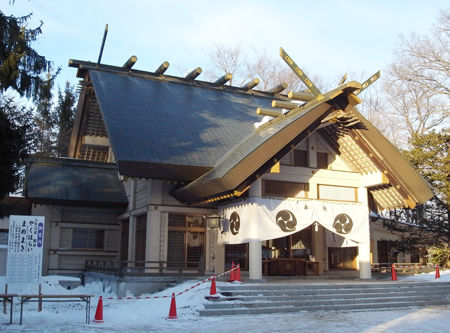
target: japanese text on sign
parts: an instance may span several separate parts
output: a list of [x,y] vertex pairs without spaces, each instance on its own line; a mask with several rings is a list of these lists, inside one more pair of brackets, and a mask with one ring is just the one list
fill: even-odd
[[7,283],[40,283],[41,278],[44,232],[44,217],[38,216],[30,216],[10,215],[8,250],[7,273],[6,279]]

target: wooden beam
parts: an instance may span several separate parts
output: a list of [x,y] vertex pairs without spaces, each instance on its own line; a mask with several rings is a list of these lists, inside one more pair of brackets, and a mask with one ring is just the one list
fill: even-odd
[[273,108],[279,108],[291,110],[296,108],[300,106],[299,104],[288,102],[287,101],[273,100],[271,104]]
[[318,88],[314,85],[306,75],[295,63],[284,50],[280,47],[280,55],[281,57],[288,65],[300,79],[308,88],[312,93],[315,97],[316,97],[321,94],[321,93]]
[[299,92],[289,91],[288,94],[288,98],[298,100],[307,102],[315,98],[315,96],[311,93],[307,91],[303,91]]
[[361,178],[361,182],[362,186],[366,187],[370,187],[389,184],[389,180],[383,173],[378,171],[379,172],[371,173],[365,175]]
[[232,79],[232,75],[231,73],[227,73],[221,77],[214,82],[215,84],[222,85],[226,83]]
[[346,116],[346,113],[342,110],[337,110],[332,112],[322,120],[322,122],[326,122],[331,121],[335,122],[340,118]]
[[347,73],[345,73],[341,79],[338,84],[338,86],[342,85],[347,79]]
[[282,111],[281,110],[271,109],[257,108],[256,113],[259,115],[265,115],[273,117],[277,117],[282,115]]
[[280,83],[280,84],[268,90],[268,92],[273,93],[279,93],[286,89],[288,86],[288,84],[286,83]]
[[195,78],[196,78],[202,73],[202,69],[199,67],[197,67],[197,68],[193,70],[185,76],[186,79],[191,80],[195,80]]
[[160,75],[164,73],[169,67],[170,63],[166,61],[164,62],[158,67],[154,73],[155,74]]
[[378,71],[368,79],[362,84],[360,89],[355,90],[353,93],[355,95],[357,95],[367,88],[367,87],[373,83],[377,80],[379,79],[380,75],[380,71]]
[[137,61],[137,57],[134,55],[132,55],[124,64],[122,67],[125,69],[130,70],[134,65]]
[[243,89],[247,89],[249,90],[253,88],[259,84],[260,82],[261,81],[257,78],[256,78],[251,81],[246,83],[246,84],[242,86]]

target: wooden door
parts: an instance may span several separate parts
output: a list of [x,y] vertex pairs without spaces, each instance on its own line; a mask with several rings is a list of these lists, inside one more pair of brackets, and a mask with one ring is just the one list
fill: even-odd
[[347,247],[343,248],[337,247],[328,247],[328,259],[329,269],[346,270],[357,270],[357,265],[356,261],[358,252],[357,247]]

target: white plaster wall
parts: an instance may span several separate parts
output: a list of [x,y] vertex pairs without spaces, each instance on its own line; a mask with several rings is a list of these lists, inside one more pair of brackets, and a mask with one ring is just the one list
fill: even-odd
[[[81,207],[65,206],[55,206],[34,204],[32,207],[31,215],[40,216],[45,216],[44,246],[43,251],[44,255],[43,260],[43,275],[61,273],[73,273],[80,272],[84,267],[85,259],[118,259],[120,231],[117,216],[121,213],[121,209]],[[104,251],[72,250],[71,246],[72,242],[72,233],[74,228],[90,228],[103,229],[105,232],[104,246]]]

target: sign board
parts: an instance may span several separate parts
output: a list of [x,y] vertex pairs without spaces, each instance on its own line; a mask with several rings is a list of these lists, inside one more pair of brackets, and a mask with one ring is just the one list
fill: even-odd
[[10,220],[8,245],[7,268],[6,283],[40,283],[41,281],[44,234],[44,226],[45,218],[42,216],[29,216],[11,215]]

